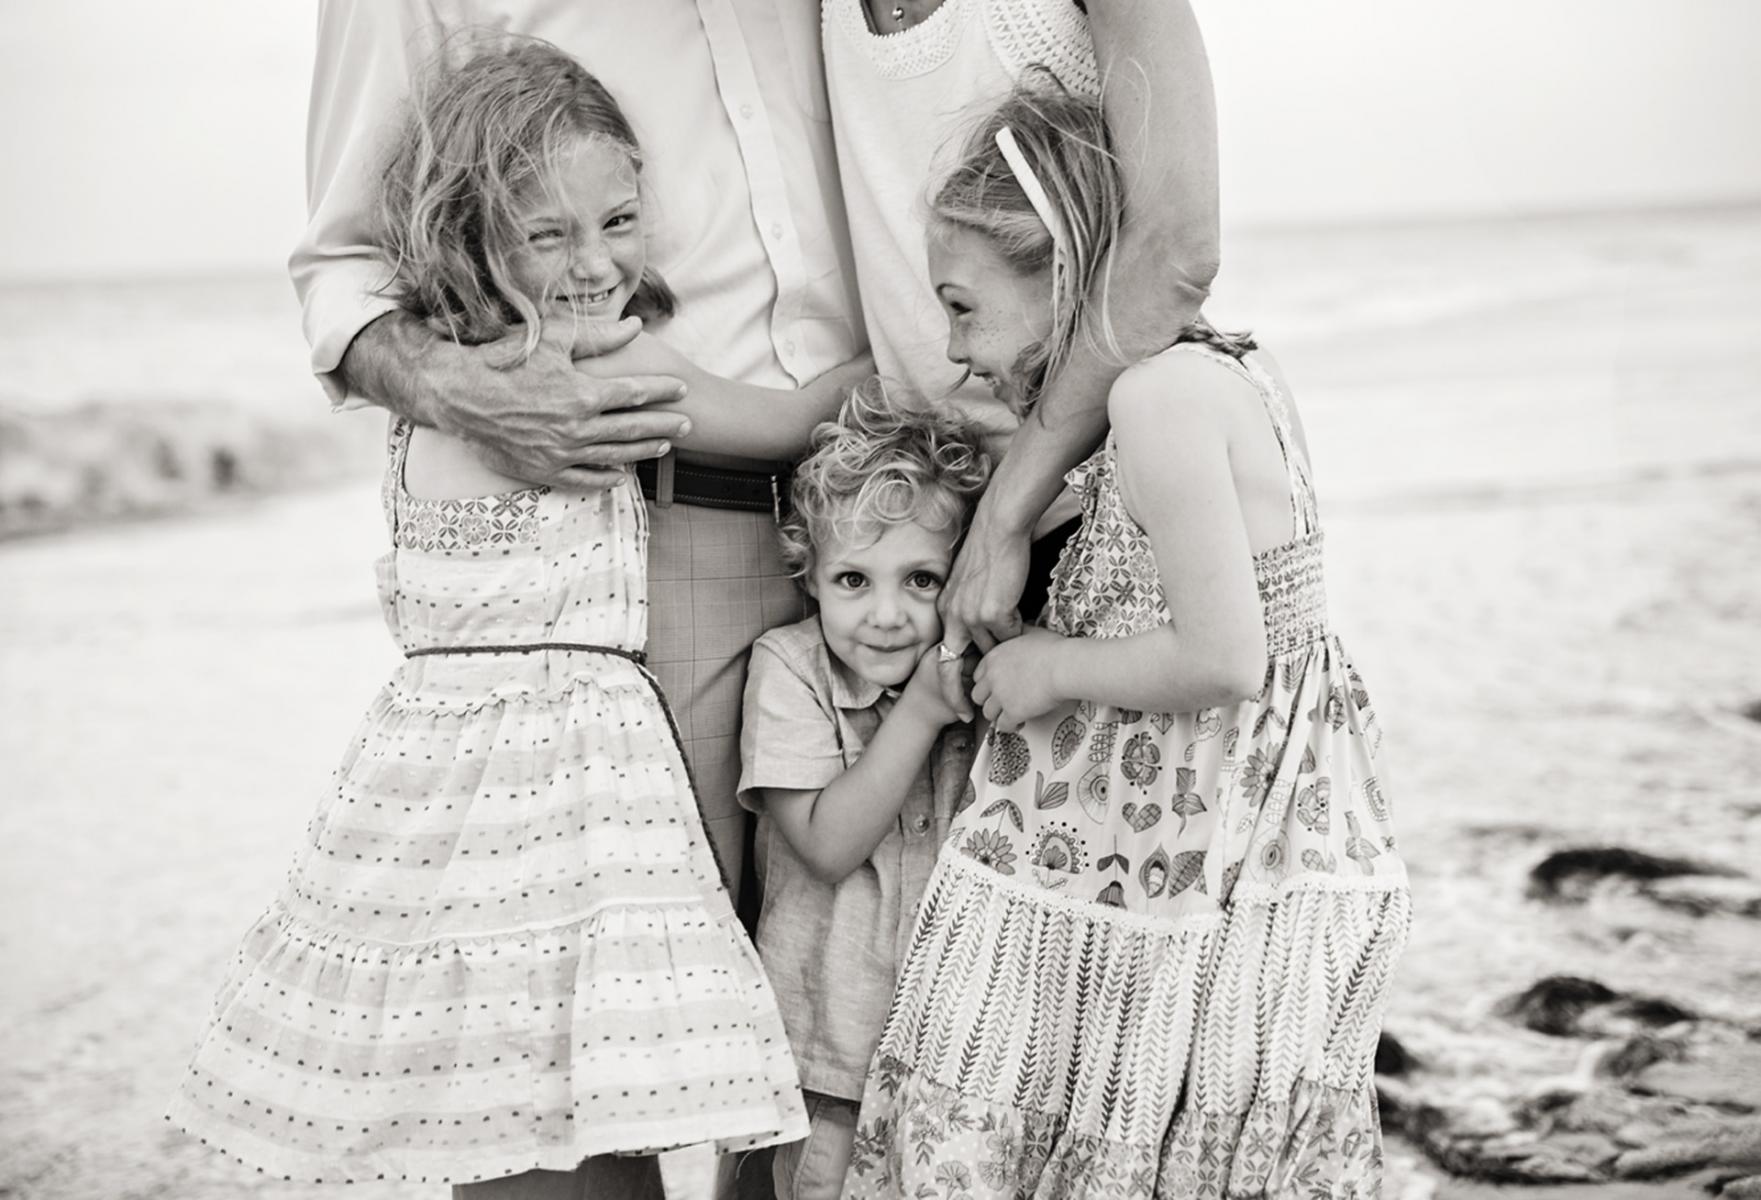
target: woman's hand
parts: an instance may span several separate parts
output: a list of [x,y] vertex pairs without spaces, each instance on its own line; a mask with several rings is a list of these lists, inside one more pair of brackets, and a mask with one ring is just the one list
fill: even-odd
[[[1030,558],[1031,534],[996,531],[984,520],[982,507],[971,526],[938,601],[944,624],[942,644],[959,652],[974,644],[986,654],[1001,643],[1021,635],[1022,623],[1017,607],[1026,581]],[[966,719],[972,717],[959,660],[941,663],[941,683],[946,700]]]
[[984,655],[974,676],[973,700],[982,705],[984,715],[1001,731],[1012,732],[1028,720],[1053,710],[1069,698],[1058,695],[1052,661],[1069,639],[1040,627],[1030,627],[1011,640],[1000,643]]

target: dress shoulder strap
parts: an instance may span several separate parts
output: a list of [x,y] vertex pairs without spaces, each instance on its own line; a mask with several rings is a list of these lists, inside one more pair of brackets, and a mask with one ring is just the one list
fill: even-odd
[[386,521],[393,546],[397,544],[402,503],[405,465],[413,426],[408,420],[395,416],[390,419],[387,437],[387,465],[382,487],[382,502]]

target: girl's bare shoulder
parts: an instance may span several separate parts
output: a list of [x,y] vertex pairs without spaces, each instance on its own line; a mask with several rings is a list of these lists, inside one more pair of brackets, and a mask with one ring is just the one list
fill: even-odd
[[1214,421],[1224,425],[1228,411],[1239,404],[1243,396],[1253,394],[1253,382],[1215,351],[1193,343],[1179,343],[1122,371],[1109,394],[1109,416],[1116,427],[1121,423]]

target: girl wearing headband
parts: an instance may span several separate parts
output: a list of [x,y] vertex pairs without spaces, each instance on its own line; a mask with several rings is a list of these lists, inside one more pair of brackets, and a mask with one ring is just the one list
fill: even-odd
[[[1043,624],[988,650],[977,668],[973,697],[991,723],[973,771],[976,798],[955,820],[928,887],[865,1093],[847,1196],[1375,1197],[1382,1155],[1371,1072],[1382,1008],[1409,922],[1409,895],[1377,759],[1381,730],[1367,690],[1326,617],[1320,528],[1303,432],[1280,373],[1249,336],[1220,334],[1201,318],[1165,331],[1164,350],[1128,366],[1110,391],[1105,443],[1068,477],[1083,503],[1083,523],[1055,569]],[[1099,106],[1043,79],[1028,79],[982,122],[932,201],[929,269],[950,323],[948,356],[1025,411],[1076,354],[1117,355],[1123,314],[1108,309],[1125,211],[1123,173]]]

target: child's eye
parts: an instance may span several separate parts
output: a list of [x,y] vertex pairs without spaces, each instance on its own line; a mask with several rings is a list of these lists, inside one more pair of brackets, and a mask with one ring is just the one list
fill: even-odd
[[971,312],[971,308],[967,305],[958,301],[948,301],[947,306],[951,314],[955,316],[964,316]]
[[609,230],[627,228],[635,224],[637,216],[633,213],[625,213],[615,215],[607,220],[604,227]]
[[562,237],[560,230],[550,229],[541,229],[530,232],[528,236],[528,243],[534,245],[552,244]]
[[909,586],[917,590],[931,591],[940,589],[943,583],[941,577],[932,572],[926,571],[917,571],[912,573],[908,580]]
[[866,578],[861,572],[853,571],[840,572],[832,581],[840,587],[848,589],[858,589],[866,585]]

